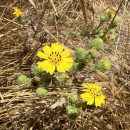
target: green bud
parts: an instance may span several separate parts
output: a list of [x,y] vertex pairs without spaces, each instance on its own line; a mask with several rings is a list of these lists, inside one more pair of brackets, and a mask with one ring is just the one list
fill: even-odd
[[75,119],[79,116],[80,112],[78,111],[81,109],[68,105],[66,108],[66,110],[67,114],[70,119]]
[[119,21],[119,17],[115,17],[113,23],[112,21],[112,26],[113,26],[117,25]]
[[90,25],[89,24],[85,30],[86,33],[90,33],[93,29],[94,28]]
[[108,21],[111,17],[111,16],[109,12],[111,9],[106,9],[105,12],[104,12],[107,19]]
[[75,61],[73,64],[73,65],[69,70],[70,72],[74,72],[78,71],[77,67],[78,69],[78,65]]
[[115,35],[111,35],[111,41],[114,41],[116,37]]
[[115,32],[113,31],[115,31],[117,26],[115,26],[111,27],[111,29],[109,31],[111,34]]
[[109,13],[110,9],[109,8],[105,10],[104,12],[107,16]]
[[84,49],[85,48],[79,47],[81,48],[77,48],[75,51],[74,55],[75,55],[77,59],[81,60],[85,58],[86,54],[85,56],[86,52]]
[[28,82],[28,78],[24,75],[20,75],[18,78],[18,84],[20,85],[24,84]]
[[39,87],[38,89],[37,87],[36,94],[38,97],[44,97],[48,94],[48,90],[47,90],[43,87]]
[[111,67],[111,61],[107,59],[102,59],[98,61],[95,65],[95,69],[97,69],[101,71],[102,72],[104,72],[110,69]]
[[81,33],[81,35],[85,36],[89,34],[93,29],[94,28],[90,25],[88,25]]
[[106,17],[102,15],[100,18],[100,23],[103,23],[107,21],[107,18]]
[[[86,58],[85,59],[84,62],[79,66],[80,69],[80,66],[81,66],[82,69],[85,67],[84,64],[86,65],[88,65],[94,58],[91,52],[90,52],[90,50],[86,51]],[[83,63],[85,63],[83,64]],[[81,65],[82,65],[82,66]]]
[[70,95],[69,100],[71,103],[76,103],[78,100],[78,95],[75,93],[74,93]]
[[98,33],[99,35],[98,36],[103,39],[105,35],[105,28],[103,28],[99,30]]
[[92,41],[91,42],[89,48],[93,48],[97,50],[98,51],[100,51],[102,49],[103,45],[103,40],[100,38],[96,38]]
[[39,77],[41,77],[43,73],[42,69],[40,68],[36,65],[34,65],[32,71],[32,73]]
[[61,85],[65,83],[66,82],[67,74],[65,73],[56,73],[56,75],[55,76],[58,81],[58,83],[57,81],[58,85]]
[[99,36],[100,38],[104,38],[105,34],[106,33],[99,33]]

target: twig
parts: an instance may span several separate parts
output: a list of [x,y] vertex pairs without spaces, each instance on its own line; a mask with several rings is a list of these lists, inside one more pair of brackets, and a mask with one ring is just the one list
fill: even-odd
[[13,125],[14,130],[17,130],[15,125],[14,124],[14,123],[9,113],[8,109],[6,105],[3,101],[3,97],[0,91],[0,96],[2,100],[2,102],[3,102],[7,112],[11,122],[12,122],[12,127]]
[[80,0],[81,8],[82,10],[85,23],[87,26],[88,20],[88,16],[87,9],[86,0]]

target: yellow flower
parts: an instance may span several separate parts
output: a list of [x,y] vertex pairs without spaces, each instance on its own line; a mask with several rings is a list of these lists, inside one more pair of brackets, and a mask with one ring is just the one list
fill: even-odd
[[72,58],[68,58],[68,56],[72,53],[70,53],[69,49],[67,49],[63,51],[63,48],[65,48],[61,45],[57,43],[52,43],[51,47],[50,47],[47,45],[42,48],[44,52],[44,53],[39,51],[37,55],[39,57],[45,59],[43,62],[39,62],[37,63],[39,68],[40,68],[44,71],[46,71],[50,73],[51,74],[53,74],[56,68],[58,72],[64,72],[69,70],[73,64],[73,60]]
[[15,12],[12,14],[15,14],[18,18],[19,16],[24,14],[24,12],[23,12],[17,8],[14,8]]
[[111,67],[111,61],[107,59],[105,59],[104,64],[105,67],[108,71]]
[[89,83],[87,87],[87,85],[83,83],[82,86],[87,88],[80,91],[84,91],[87,92],[80,95],[83,100],[88,102],[86,103],[89,105],[95,104],[96,108],[98,106],[102,106],[100,105],[105,103],[104,98],[105,100],[105,96],[101,93],[101,88],[103,87],[99,86],[98,86],[94,84]]
[[111,17],[114,17],[115,15],[113,11],[112,10],[108,10],[110,11],[108,12]]

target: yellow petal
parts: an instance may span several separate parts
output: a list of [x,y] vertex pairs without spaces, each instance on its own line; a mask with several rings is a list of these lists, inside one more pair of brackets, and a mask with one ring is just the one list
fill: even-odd
[[83,89],[80,91],[84,91],[89,92],[89,90],[87,89]]
[[68,71],[71,67],[73,64],[71,63],[61,62],[60,65],[61,66],[66,70]]
[[44,59],[48,59],[48,56],[44,53],[40,51],[38,51],[37,56]]
[[42,61],[44,62],[39,62],[37,63],[39,68],[43,68],[42,69],[44,72],[50,63],[46,60]]
[[86,84],[83,83],[82,86],[88,88],[89,88]]
[[67,49],[61,53],[62,58],[66,58],[67,57],[71,54],[69,50],[70,49]]
[[88,84],[89,88],[95,88],[95,84],[89,83]]
[[57,66],[57,71],[60,72],[64,72],[65,74],[65,70],[64,67],[60,64],[58,65]]
[[52,52],[50,47],[47,45],[42,48],[45,54],[49,56]]
[[59,44],[58,45],[58,51],[60,55],[63,50],[64,48],[65,47]]
[[56,43],[52,43],[51,46],[52,53],[53,52],[55,52],[56,48]]
[[87,103],[88,105],[92,105],[94,102],[94,98],[90,99]]
[[84,93],[79,96],[85,101],[89,101],[88,100],[92,99],[92,96],[88,93]]
[[71,58],[63,58],[62,60],[65,62],[73,63],[73,59]]
[[55,69],[55,65],[49,64],[49,65],[46,70],[48,72],[52,75],[54,73]]
[[101,90],[102,87],[100,86],[95,85],[95,89]]
[[98,97],[96,98],[95,99],[95,106],[98,107],[96,106],[101,106],[101,101]]

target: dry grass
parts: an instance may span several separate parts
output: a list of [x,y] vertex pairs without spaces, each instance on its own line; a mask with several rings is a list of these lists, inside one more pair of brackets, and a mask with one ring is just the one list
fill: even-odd
[[[130,47],[129,38],[130,33],[129,29],[130,17],[129,13],[130,11],[130,3],[126,0],[123,3],[117,15],[120,17],[120,22],[116,31],[117,38],[116,41],[105,44],[104,48],[101,52],[103,57],[109,58],[112,62],[112,69],[104,74],[97,71],[93,73],[91,70],[81,72],[73,76],[76,82],[70,83],[65,87],[65,91],[71,92],[82,89],[80,85],[83,81],[87,83],[92,82],[102,86],[106,97],[106,103],[102,107],[84,112],[84,116],[79,116],[75,122],[69,120],[65,114],[61,115],[57,110],[50,110],[49,106],[55,103],[60,98],[60,90],[58,95],[56,90],[52,92],[44,99],[39,99],[35,94],[35,87],[33,92],[32,89],[17,85],[17,79],[20,74],[24,74],[32,79],[33,75],[31,73],[32,64],[38,61],[36,54],[38,50],[43,46],[54,42],[58,42],[65,45],[66,48],[70,48],[72,52],[78,47],[81,46],[87,49],[91,39],[86,37],[75,37],[69,33],[72,32],[83,30],[85,26],[85,22],[81,13],[81,9],[79,0],[56,0],[58,1],[51,0],[43,18],[41,19],[38,14],[41,14],[46,5],[47,0],[33,0],[36,6],[35,10],[28,0],[14,0],[5,1],[0,0],[0,4],[0,68],[0,92],[1,90],[0,98],[1,102],[0,106],[0,130],[11,130],[15,129],[22,130],[60,130],[62,129],[67,130],[71,129],[84,130],[129,130],[130,126],[130,55],[129,51]],[[98,24],[100,15],[102,14],[105,9],[110,8],[116,12],[120,4],[119,0],[95,0],[88,3],[88,24],[94,24],[95,27]],[[22,25],[17,24],[13,15],[13,7],[17,7],[26,13],[24,16],[26,19]],[[56,8],[59,10],[59,21],[57,22],[51,17],[54,13]],[[37,29],[37,33],[33,39],[35,29]],[[94,17],[94,23],[93,20],[93,15]]]

